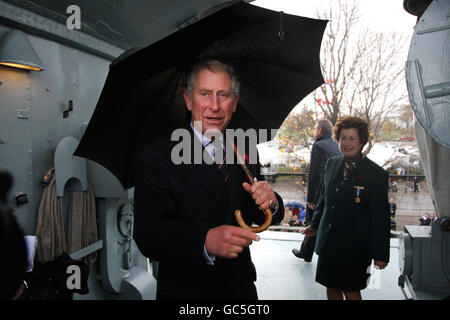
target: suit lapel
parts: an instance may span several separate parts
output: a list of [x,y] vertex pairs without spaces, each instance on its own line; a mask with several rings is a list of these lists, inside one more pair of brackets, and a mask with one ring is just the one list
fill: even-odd
[[340,157],[335,160],[334,165],[330,168],[331,170],[331,177],[330,182],[331,180],[334,184],[333,186],[341,181],[343,174],[343,157]]

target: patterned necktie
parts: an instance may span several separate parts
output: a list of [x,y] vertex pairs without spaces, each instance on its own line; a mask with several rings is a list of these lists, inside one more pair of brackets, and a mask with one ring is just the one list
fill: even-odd
[[[223,156],[222,160],[218,162],[215,162],[219,171],[220,171],[223,176],[224,180],[228,187],[229,185],[230,187],[229,172],[228,167],[225,161],[226,159],[226,153],[224,149],[219,145],[220,146],[214,145],[212,150],[211,153],[212,158],[215,159],[215,156],[218,151],[219,147],[222,152]],[[205,148],[214,141],[214,139],[205,144]]]
[[[223,157],[222,161],[218,164],[218,168],[219,170],[222,174],[227,185],[227,186],[231,185],[229,183],[229,172],[228,167],[225,161],[226,159],[226,152],[221,147],[221,150],[223,150]],[[216,149],[215,151],[217,151]],[[215,153],[214,151],[213,153]]]

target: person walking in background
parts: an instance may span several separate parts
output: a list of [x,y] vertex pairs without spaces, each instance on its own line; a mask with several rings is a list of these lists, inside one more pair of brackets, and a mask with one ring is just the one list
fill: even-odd
[[392,179],[390,185],[391,191],[395,193],[396,192],[398,191],[398,182],[397,184],[396,180]]
[[390,198],[389,201],[389,210],[391,219],[394,218],[395,218],[397,207],[395,201],[394,203],[394,198]]
[[419,180],[417,176],[415,176],[413,182],[414,189],[414,193],[420,192],[419,191]]
[[431,224],[433,224],[438,217],[436,213],[434,212],[431,217]]
[[390,218],[391,228],[392,230],[396,230],[396,221],[395,219],[397,207],[396,203],[394,202],[394,198],[390,198],[389,201],[389,208]]
[[432,220],[430,216],[430,213],[426,212],[425,213],[419,220],[420,222],[421,227],[422,226],[429,226],[431,224]]
[[[332,123],[327,119],[321,119],[323,120],[318,120],[315,126],[314,137],[315,141],[311,150],[309,175],[307,187],[307,200],[304,225],[309,225],[312,219],[314,210],[320,191],[323,180],[323,174],[325,165],[329,157],[340,155],[341,154],[337,142],[332,137]],[[315,241],[315,236],[305,236],[300,249],[292,249],[293,254],[298,258],[302,258],[307,262],[311,262],[314,251]]]
[[303,232],[306,236],[317,235],[316,240],[315,252],[319,255],[316,274],[316,281],[327,288],[327,297],[331,300],[340,300],[344,298],[354,300],[362,300],[360,290],[366,288],[369,275],[367,271],[373,259],[376,268],[384,269],[389,261],[390,239],[390,223],[388,199],[388,173],[362,153],[362,149],[367,142],[369,136],[368,123],[359,117],[348,116],[338,120],[334,129],[335,137],[339,143],[339,148],[343,156],[330,158],[326,164],[322,187],[311,224]]

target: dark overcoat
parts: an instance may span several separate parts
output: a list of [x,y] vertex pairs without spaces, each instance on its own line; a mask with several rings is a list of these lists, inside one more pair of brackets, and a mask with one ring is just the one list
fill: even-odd
[[[307,188],[307,202],[311,203],[316,204],[320,193],[321,187],[323,180],[324,168],[327,161],[329,157],[337,156],[341,154],[338,144],[335,140],[331,138],[331,134],[324,134],[315,141],[311,149],[310,164]],[[308,214],[311,210],[307,207],[306,212],[306,220],[309,224],[312,218],[312,214]]]
[[[237,225],[234,215],[235,209],[240,209],[247,224],[254,222],[259,225],[265,221],[265,215],[258,208],[251,197],[242,187],[242,183],[248,180],[239,164],[229,165],[231,188],[227,187],[221,173],[215,164],[175,164],[171,159],[173,148],[180,143],[167,137],[145,148],[137,160],[134,197],[135,215],[134,237],[140,251],[146,256],[159,262],[157,285],[157,299],[256,299],[256,271],[247,246],[236,259],[225,259],[217,258],[213,266],[207,264],[204,254],[204,247],[206,235],[211,228],[223,225]],[[253,176],[263,181],[259,164],[250,164],[248,167]],[[284,210],[279,210],[273,216],[273,224],[281,221],[284,215]],[[188,128],[190,140],[193,146],[198,140],[194,136],[192,130]],[[282,199],[276,194],[280,208],[284,208]]]
[[[335,283],[337,276],[335,262],[341,270],[354,270],[347,273],[352,278],[352,272],[358,269],[363,276],[366,268],[370,265],[371,260],[389,262],[390,234],[390,219],[388,201],[388,173],[371,160],[365,157],[358,162],[353,178],[345,180],[343,178],[343,156],[337,156],[329,159],[326,165],[324,176],[324,181],[317,205],[315,209],[311,227],[317,230],[315,251],[323,261],[327,260],[329,265],[321,269],[318,265],[317,277]],[[366,286],[362,283],[360,285],[350,286],[348,290],[357,290]],[[347,279],[341,273],[340,277],[343,283],[352,281],[352,279]],[[359,280],[359,282],[363,281],[362,275]]]

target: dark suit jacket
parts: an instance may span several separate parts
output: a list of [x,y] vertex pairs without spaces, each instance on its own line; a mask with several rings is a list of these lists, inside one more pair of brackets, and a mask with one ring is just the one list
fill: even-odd
[[[307,190],[307,202],[316,204],[319,196],[323,180],[323,175],[326,162],[331,157],[340,155],[338,144],[335,140],[331,138],[331,134],[324,134],[315,141],[311,149],[310,162]],[[312,215],[313,211],[307,207],[306,212],[306,220],[309,224],[312,219]]]
[[[257,207],[251,197],[242,187],[242,183],[247,180],[240,165],[229,165],[231,184],[231,192],[227,187],[216,165],[198,164],[174,164],[171,159],[172,148],[180,142],[171,142],[169,136],[145,148],[137,160],[134,199],[135,215],[134,238],[139,248],[144,255],[159,262],[157,292],[157,299],[248,299],[257,298],[254,282],[256,278],[255,268],[251,260],[249,248],[245,248],[236,259],[223,259],[217,258],[213,267],[207,264],[204,255],[204,247],[206,235],[209,229],[222,225],[237,225],[234,215],[234,209],[241,209],[245,222],[250,225],[254,222],[261,225],[266,217]],[[273,217],[273,223],[280,222],[284,215],[282,199],[277,195],[280,209]],[[253,176],[262,181],[259,165],[247,165]],[[189,138],[192,144],[197,140],[189,127]]]
[[[314,212],[314,217],[311,223],[312,228],[318,230],[316,240],[315,252],[319,255],[337,251],[345,259],[359,262],[371,259],[389,262],[390,236],[390,218],[388,204],[388,173],[372,161],[366,157],[360,160],[356,172],[354,182],[341,185],[343,173],[343,156],[329,158],[326,165],[322,190]],[[360,203],[355,202],[356,194],[355,186],[364,186],[360,196]]]

